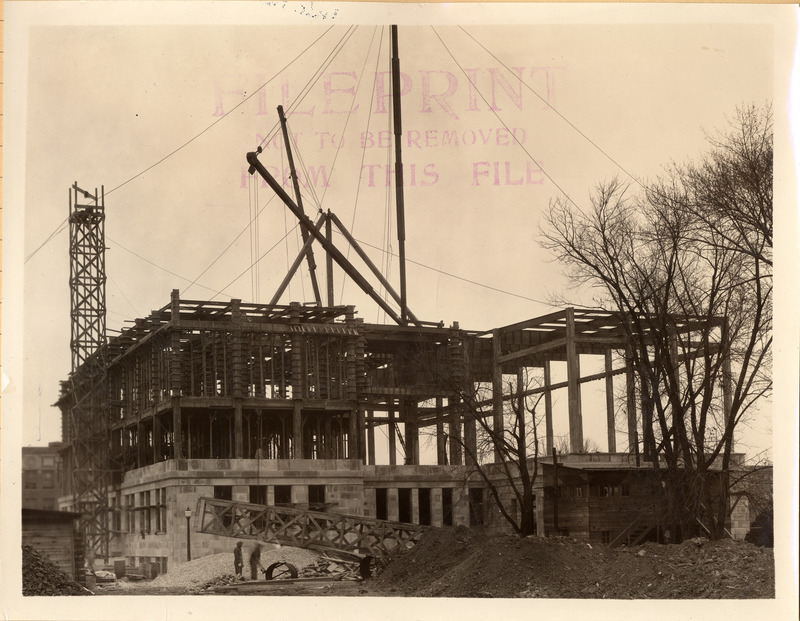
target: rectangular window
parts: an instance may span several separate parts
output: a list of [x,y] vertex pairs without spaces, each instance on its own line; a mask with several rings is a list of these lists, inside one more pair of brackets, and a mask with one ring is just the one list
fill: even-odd
[[25,471],[23,474],[24,488],[33,490],[37,489],[37,471]]
[[291,485],[275,485],[274,490],[275,499],[274,501],[276,506],[285,506],[283,507],[291,506],[292,502],[291,497]]
[[428,488],[421,488],[418,490],[419,506],[419,525],[431,525],[431,490]]
[[143,521],[142,529],[146,533],[152,533],[152,516],[153,508],[151,502],[151,493],[149,490],[143,493],[142,509]]
[[313,511],[325,511],[325,485],[309,485],[308,489],[309,509]]
[[232,486],[228,485],[214,485],[214,498],[224,500],[232,500]]
[[54,489],[55,485],[55,473],[52,471],[42,471],[41,476],[43,489]]
[[452,492],[452,488],[442,488],[442,500],[443,522],[443,526],[453,526],[453,513]]
[[388,496],[386,488],[376,488],[376,519],[383,520],[388,520]]
[[411,493],[411,488],[399,488],[398,491],[399,517],[399,522],[412,523]]

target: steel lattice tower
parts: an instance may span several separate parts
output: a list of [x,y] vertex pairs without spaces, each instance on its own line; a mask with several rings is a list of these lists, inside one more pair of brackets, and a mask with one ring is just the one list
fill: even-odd
[[72,357],[72,400],[67,428],[70,437],[64,439],[68,444],[69,483],[73,502],[72,510],[81,513],[80,525],[86,541],[87,550],[91,550],[99,557],[109,558],[109,509],[108,492],[111,478],[105,357],[106,327],[105,220],[103,189],[93,194],[81,189],[75,182],[70,191],[69,225],[70,229],[71,353]]

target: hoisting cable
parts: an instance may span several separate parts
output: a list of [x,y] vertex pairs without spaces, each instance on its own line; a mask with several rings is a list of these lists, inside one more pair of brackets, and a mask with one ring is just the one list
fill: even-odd
[[[629,172],[610,155],[584,133],[535,90],[523,80],[520,79],[520,83],[526,87],[531,92],[551,110],[595,148],[610,161],[626,174],[636,183],[645,190],[648,190],[634,175]],[[463,27],[459,26],[461,30],[494,59],[504,67],[510,74],[513,73],[509,67],[469,33]]]
[[529,158],[533,162],[539,166],[539,168],[546,177],[566,198],[570,203],[580,210],[581,209],[575,201],[570,196],[554,179],[531,154],[492,107],[467,73],[457,60],[440,36],[435,27],[431,26],[431,28],[453,61],[459,68],[472,86],[487,106],[487,107],[495,116]]
[[332,25],[293,59],[274,75],[241,101],[235,105],[227,112],[196,135],[162,158],[141,172],[126,181],[106,192],[106,196],[147,172],[187,146],[212,128],[253,97],[269,84],[293,64],[302,56],[333,28]]

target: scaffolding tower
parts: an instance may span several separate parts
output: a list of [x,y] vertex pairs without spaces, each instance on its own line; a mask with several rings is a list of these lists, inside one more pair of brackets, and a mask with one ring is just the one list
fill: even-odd
[[65,477],[73,511],[80,513],[79,526],[85,539],[87,552],[106,559],[109,554],[109,509],[108,492],[111,482],[108,441],[108,402],[105,359],[106,327],[105,217],[103,188],[93,194],[82,189],[76,183],[70,188],[69,217],[70,241],[71,347],[71,402],[68,408],[68,419],[63,427],[67,434],[64,461],[69,471]]

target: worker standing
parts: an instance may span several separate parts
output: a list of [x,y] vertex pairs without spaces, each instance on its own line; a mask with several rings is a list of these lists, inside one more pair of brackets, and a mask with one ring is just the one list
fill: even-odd
[[250,556],[251,580],[257,580],[258,578],[257,574],[258,568],[261,564],[261,544],[257,543]]
[[242,548],[243,544],[240,540],[237,544],[234,549],[234,562],[235,574],[238,580],[242,577],[243,561]]

